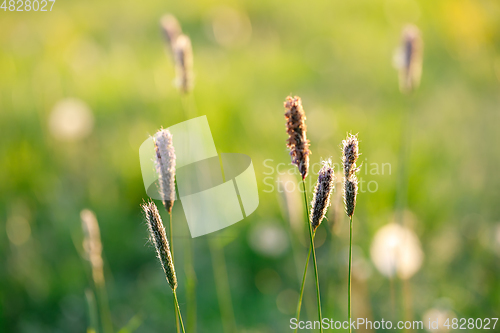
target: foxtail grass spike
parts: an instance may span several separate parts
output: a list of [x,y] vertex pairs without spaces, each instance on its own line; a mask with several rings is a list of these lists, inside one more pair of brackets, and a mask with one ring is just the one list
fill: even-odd
[[[359,143],[356,135],[348,134],[346,139],[342,141],[343,146],[342,149],[343,156],[342,158],[344,170],[344,181],[343,192],[345,208],[346,213],[349,218],[350,231],[349,250],[348,290],[348,321],[351,322],[351,289],[352,267],[352,254],[353,216],[356,204],[356,198],[358,190],[358,182],[356,174],[360,169],[355,165],[359,156]],[[352,331],[350,326],[349,333]]]
[[356,175],[352,175],[351,177],[345,180],[344,187],[344,198],[345,210],[348,217],[352,217],[354,213],[355,208],[356,204],[356,198],[358,190],[358,183]]
[[95,214],[91,211],[87,209],[81,211],[80,215],[82,223],[82,228],[84,232],[84,239],[83,246],[87,255],[87,259],[90,261],[92,269],[92,275],[95,285],[102,285],[104,282],[103,266],[102,251],[102,246],[99,227]]
[[330,199],[331,193],[334,187],[335,180],[334,171],[331,160],[331,159],[323,161],[323,165],[319,172],[318,176],[318,180],[315,187],[313,197],[311,204],[310,220],[313,228],[313,232],[315,231],[325,217],[327,210],[330,205]]
[[177,287],[177,280],[169,245],[163,223],[156,205],[152,200],[142,205],[147,222],[150,235],[150,239],[156,248],[157,254],[166,276],[167,281],[174,293]]
[[155,134],[154,139],[156,154],[156,168],[159,178],[159,188],[161,197],[166,210],[171,213],[175,198],[175,165],[176,159],[174,147],[172,141],[172,136],[168,129],[162,129]]
[[83,244],[87,257],[91,264],[93,281],[96,287],[97,297],[99,304],[99,309],[104,333],[109,333],[113,332],[113,327],[105,284],[104,274],[103,269],[102,248],[99,225],[96,217],[94,213],[87,209],[81,211],[80,215],[82,222],[82,226],[84,233],[84,240]]
[[306,117],[302,106],[300,97],[296,96],[294,97],[288,96],[284,103],[287,132],[289,136],[287,140],[287,146],[290,150],[290,155],[292,159],[292,163],[296,165],[304,181],[308,173],[309,165],[309,156],[311,153],[309,149],[309,142],[306,135],[307,128],[305,123]]
[[175,63],[176,73],[176,84],[181,93],[187,94],[191,91],[194,85],[193,79],[193,55],[191,41],[189,37],[185,35],[181,34],[175,40],[173,44],[174,59]]
[[342,152],[343,150],[343,158],[342,158],[344,170],[344,201],[346,214],[350,217],[353,215],[356,203],[356,198],[358,190],[358,182],[357,178],[356,173],[359,169],[356,165],[357,160],[359,156],[359,143],[356,135],[348,134],[347,138],[342,141],[343,145]]
[[178,36],[182,35],[182,30],[180,25],[177,19],[171,14],[165,14],[165,15],[161,17],[160,24],[166,39],[169,47],[173,50],[173,45]]
[[344,177],[347,178],[352,174],[357,171],[356,164],[357,160],[359,157],[359,144],[356,135],[348,134],[347,138],[342,141],[343,146],[342,150],[343,154],[342,158],[344,170]]
[[410,93],[415,90],[419,86],[422,69],[423,47],[420,30],[415,25],[406,25],[402,32],[401,43],[398,58],[400,90],[404,93]]

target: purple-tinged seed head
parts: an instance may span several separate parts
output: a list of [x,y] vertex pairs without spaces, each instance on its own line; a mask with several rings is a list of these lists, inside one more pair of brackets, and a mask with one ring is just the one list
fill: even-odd
[[359,157],[359,143],[356,135],[348,134],[346,139],[342,141],[343,146],[342,150],[343,156],[342,158],[344,171],[344,176],[347,178],[351,174],[357,171],[356,164],[357,160]]
[[419,86],[422,69],[423,51],[423,43],[420,31],[415,25],[408,25],[403,28],[401,40],[401,45],[399,51],[399,65],[398,63],[399,74],[400,90],[404,93],[410,93],[415,90]]
[[327,210],[330,205],[330,199],[331,193],[334,188],[335,181],[334,170],[332,166],[331,158],[322,162],[323,165],[319,172],[318,176],[318,180],[315,186],[313,197],[311,204],[310,220],[314,231],[315,231],[325,217],[327,212]]
[[286,129],[289,136],[287,140],[287,146],[290,150],[292,161],[298,168],[303,180],[305,180],[308,173],[309,163],[309,156],[311,153],[309,149],[309,142],[307,139],[306,134],[307,128],[305,123],[306,117],[302,106],[300,97],[296,96],[294,97],[288,96],[284,104],[285,109]]

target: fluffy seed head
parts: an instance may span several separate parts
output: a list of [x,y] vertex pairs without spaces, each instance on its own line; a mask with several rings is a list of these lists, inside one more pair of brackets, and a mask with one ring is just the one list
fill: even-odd
[[309,156],[311,153],[309,149],[309,142],[306,136],[306,126],[305,122],[306,118],[305,113],[302,106],[300,97],[295,96],[295,97],[288,96],[284,103],[285,111],[286,126],[289,137],[287,140],[287,146],[290,150],[292,161],[298,168],[303,180],[305,179],[308,173],[309,163]]
[[344,182],[344,198],[345,210],[348,217],[352,217],[354,213],[355,208],[356,204],[356,198],[358,190],[358,182],[357,178],[355,174],[352,174],[350,177],[345,179]]
[[191,91],[194,85],[193,80],[193,58],[192,47],[190,39],[188,36],[181,34],[175,40],[173,44],[173,49],[176,72],[176,84],[179,89],[182,93],[187,93]]
[[172,143],[172,136],[168,129],[162,129],[155,134],[154,139],[156,154],[156,159],[155,163],[157,172],[159,176],[159,188],[163,203],[167,211],[171,213],[175,198],[175,163],[176,159],[174,147]]
[[152,200],[143,204],[142,206],[147,222],[150,235],[150,240],[155,246],[157,254],[166,276],[166,279],[173,291],[177,288],[177,281],[169,244],[166,235],[165,229],[156,205]]
[[82,223],[82,227],[84,234],[83,246],[88,259],[91,263],[93,280],[96,285],[102,285],[104,282],[103,268],[102,249],[99,226],[95,214],[91,211],[87,209],[81,210],[80,216]]
[[314,232],[318,226],[319,226],[326,214],[327,210],[330,205],[330,199],[331,193],[334,187],[335,180],[334,171],[331,160],[322,161],[323,165],[319,172],[318,179],[314,191],[313,199],[311,205],[310,219]]
[[343,146],[342,150],[343,154],[342,158],[344,170],[344,176],[347,178],[352,174],[357,171],[356,162],[359,156],[359,143],[356,135],[348,134],[346,139],[342,141]]
[[180,25],[177,19],[171,14],[166,14],[160,19],[160,24],[170,49],[173,49],[173,45],[178,36],[182,34],[182,30]]
[[400,90],[404,93],[409,93],[415,90],[419,86],[422,68],[423,43],[421,37],[420,31],[415,25],[406,25],[402,31],[401,44],[397,56],[397,66],[399,70],[399,74]]
[[356,203],[356,198],[358,190],[358,182],[356,174],[360,169],[356,166],[356,162],[359,156],[359,142],[356,135],[348,134],[346,139],[342,141],[343,146],[342,150],[343,154],[344,180],[344,201],[346,214],[350,217],[353,215]]

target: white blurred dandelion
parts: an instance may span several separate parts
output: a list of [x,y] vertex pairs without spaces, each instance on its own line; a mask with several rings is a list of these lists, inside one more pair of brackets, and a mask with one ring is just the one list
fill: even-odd
[[72,98],[68,98],[60,101],[55,105],[50,114],[49,119],[49,131],[53,137],[61,141],[75,141],[87,137],[92,131],[94,123],[94,118],[91,110],[86,103],[78,99]]
[[421,267],[424,257],[420,242],[417,236],[414,232],[407,228],[394,223],[391,223],[378,230],[371,245],[371,258],[378,271],[383,275],[390,278],[397,274],[401,279],[408,279],[416,273]]
[[449,332],[449,328],[444,325],[447,319],[451,322],[452,318],[456,318],[456,316],[453,312],[446,310],[438,308],[431,308],[425,312],[422,318],[424,325],[425,329],[429,332],[435,333],[444,332]]

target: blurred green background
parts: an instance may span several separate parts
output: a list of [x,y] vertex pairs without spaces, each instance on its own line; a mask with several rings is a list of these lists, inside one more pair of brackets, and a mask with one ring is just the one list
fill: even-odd
[[[207,116],[218,151],[245,153],[252,157],[259,188],[260,206],[250,217],[222,231],[190,241],[181,203],[174,204],[174,239],[181,311],[187,322],[185,248],[192,247],[196,280],[197,332],[286,332],[293,315],[308,243],[299,192],[291,190],[299,177],[277,174],[276,166],[284,162],[279,171],[293,170],[286,147],[283,101],[288,94],[301,96],[306,114],[313,164],[328,156],[340,163],[340,145],[347,132],[359,133],[362,168],[359,177],[377,189],[359,194],[354,224],[353,316],[381,320],[425,320],[430,316],[477,318],[498,317],[500,310],[500,154],[497,146],[500,141],[500,3],[494,0],[278,1],[90,1],[57,1],[51,12],[0,12],[0,332],[85,332],[89,326],[89,309],[85,295],[95,293],[89,262],[82,257],[83,235],[79,212],[86,208],[95,212],[101,231],[106,286],[114,332],[130,324],[126,331],[147,332],[175,332],[171,293],[148,237],[139,205],[147,198],[142,181],[138,151],[140,144],[162,126],[167,127],[187,119],[182,100],[173,83],[176,72],[158,23],[162,14],[174,13],[193,44],[195,83],[193,95],[198,114]],[[348,224],[337,189],[328,216],[317,233],[317,251],[324,317],[346,319]],[[377,266],[373,240],[379,229],[395,220],[402,136],[410,138],[406,166],[408,195],[402,222],[418,238],[412,277],[386,277]],[[421,86],[412,98],[400,94],[392,58],[405,22],[419,25],[425,45]],[[309,274],[301,319],[316,320],[315,295]],[[372,172],[374,164],[390,163],[390,173]],[[278,191],[277,180],[288,182],[289,192]],[[231,299],[230,311],[221,315],[221,304]],[[310,172],[307,183],[312,188],[317,174]]]

